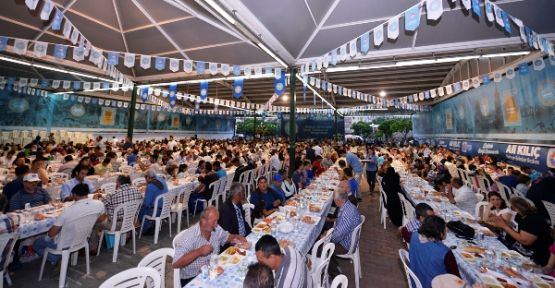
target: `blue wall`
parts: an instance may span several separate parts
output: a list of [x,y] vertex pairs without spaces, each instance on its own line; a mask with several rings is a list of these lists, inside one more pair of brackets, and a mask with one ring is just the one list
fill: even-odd
[[[0,90],[0,110],[3,114],[0,118],[0,129],[23,129],[32,127],[49,130],[51,128],[62,128],[70,130],[82,130],[93,129],[97,131],[126,131],[129,114],[129,108],[111,106],[98,105],[98,99],[93,98],[89,104],[72,94],[67,100],[61,95],[51,94],[45,97],[14,92],[6,90]],[[179,131],[195,133],[195,128],[198,133],[233,133],[235,119],[230,117],[206,115],[188,115],[163,111],[135,110],[135,129],[153,131]]]

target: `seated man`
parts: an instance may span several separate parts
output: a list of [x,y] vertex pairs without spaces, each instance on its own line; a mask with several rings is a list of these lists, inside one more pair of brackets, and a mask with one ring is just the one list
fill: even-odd
[[274,278],[272,269],[265,265],[261,263],[256,263],[248,266],[248,269],[245,278],[243,282],[243,288],[274,288]]
[[[106,217],[104,206],[100,201],[87,198],[90,191],[87,184],[80,183],[73,187],[71,192],[75,201],[72,205],[66,208],[56,220],[53,225],[45,236],[36,240],[33,244],[33,249],[37,254],[42,256],[46,248],[57,249],[57,236],[64,228],[64,224],[69,222],[84,215],[97,214],[99,215],[97,222],[105,221]],[[60,260],[61,255],[48,254],[47,259],[54,265]]]
[[338,214],[331,237],[330,241],[336,244],[333,255],[330,261],[329,271],[330,276],[334,277],[341,274],[339,270],[338,257],[335,255],[348,253],[351,243],[351,235],[353,231],[361,222],[360,214],[356,206],[348,200],[348,195],[337,190],[334,194],[334,202],[338,208]]
[[358,194],[359,185],[355,178],[354,179],[354,174],[352,168],[348,167],[344,169],[344,175],[349,184],[350,188],[349,195],[351,197],[353,197],[358,200],[361,199],[359,193]]
[[272,235],[263,235],[257,242],[255,246],[256,257],[259,262],[268,266],[274,271],[276,280],[275,285],[276,288],[302,288],[307,287],[309,278],[308,269],[304,258],[294,247],[291,246],[285,247],[283,253],[277,240]]
[[286,197],[285,193],[282,188],[283,178],[283,176],[279,174],[276,173],[273,177],[273,180],[271,186],[270,184],[270,189],[271,189],[279,194],[282,199],[283,197],[284,201]]
[[[29,166],[25,165],[23,165],[15,168],[15,172],[16,178],[10,182],[5,185],[3,189],[3,195],[5,195],[7,203],[9,204],[9,202],[13,196],[14,195],[24,187],[23,184],[23,178],[28,172],[29,174]],[[6,205],[6,212],[10,205]]]
[[241,204],[245,198],[245,191],[244,186],[240,183],[236,182],[232,184],[229,192],[230,196],[220,209],[220,214],[219,225],[225,230],[232,234],[236,234],[241,236],[245,236],[250,234],[251,230],[245,219],[245,214]]
[[478,202],[478,200],[475,194],[468,186],[464,185],[460,178],[455,177],[451,180],[451,184],[448,186],[447,197],[451,203],[456,205],[460,209],[469,213],[472,215],[475,213],[475,207]]
[[10,199],[9,206],[10,206],[9,211],[12,211],[24,209],[26,204],[29,203],[31,207],[33,207],[48,204],[51,200],[48,192],[38,185],[41,181],[38,175],[34,173],[29,173],[23,177],[23,188],[19,191]]
[[78,184],[86,184],[89,188],[90,193],[94,193],[96,189],[95,188],[90,181],[85,178],[89,171],[89,167],[85,165],[79,165],[73,170],[76,172],[75,177],[68,181],[63,184],[61,188],[61,192],[60,197],[62,201],[70,201],[75,200],[71,197],[73,196],[71,192],[74,187]]
[[417,232],[420,227],[422,223],[426,217],[435,215],[432,207],[425,203],[420,203],[415,206],[415,218],[411,220],[404,226],[400,228],[401,233],[403,238],[406,243],[410,243],[412,234],[413,232]]
[[264,175],[258,179],[258,186],[256,190],[252,193],[250,197],[249,202],[255,205],[254,212],[254,218],[262,218],[267,216],[276,211],[279,206],[283,204],[284,198],[272,189],[268,187],[267,179]]
[[195,211],[201,211],[205,208],[199,201],[197,206],[197,199],[202,199],[207,200],[211,199],[213,192],[214,187],[211,188],[210,185],[211,184],[219,179],[218,174],[212,170],[212,163],[206,162],[199,167],[200,171],[200,175],[198,177],[199,184],[190,196],[189,199],[189,210],[192,214]]
[[74,161],[73,156],[68,154],[64,158],[65,163],[63,164],[59,167],[57,172],[62,173],[71,174],[72,170],[79,164],[79,161],[75,159]]
[[216,174],[217,174],[219,178],[222,178],[226,176],[227,174],[226,170],[221,167],[221,162],[217,161],[214,161],[212,165],[213,165],[213,169]]
[[[154,169],[150,169],[145,173],[145,177],[147,184],[146,189],[144,195],[144,201],[139,213],[139,222],[142,222],[143,217],[146,215],[152,215],[154,210],[156,197],[163,194],[168,192],[168,188],[165,179],[157,177],[156,173]],[[154,235],[154,225],[152,220],[146,220],[144,224],[143,231],[143,235]],[[160,214],[162,207],[162,203],[160,200],[157,206],[158,210],[156,215]]]
[[[99,223],[95,226],[89,239],[89,245],[91,254],[95,254],[98,247],[98,242],[99,238],[97,234],[100,230],[106,229],[107,230],[111,229],[114,212],[115,208],[122,204],[137,200],[143,200],[143,196],[139,190],[136,187],[132,186],[130,177],[125,175],[118,175],[116,182],[116,190],[114,193],[108,194],[102,199],[102,194],[97,194],[92,198],[101,200],[105,207],[107,216],[107,221]],[[119,229],[123,216],[123,212],[120,211],[117,218],[118,223],[116,229]]]
[[180,268],[181,286],[185,286],[195,277],[201,272],[200,270],[203,265],[209,265],[210,261],[210,257],[214,251],[218,251],[220,247],[227,243],[243,243],[247,240],[242,236],[230,234],[218,225],[219,213],[215,207],[209,207],[201,213],[199,222],[186,230],[187,231],[176,239],[175,256],[174,254],[173,268]]

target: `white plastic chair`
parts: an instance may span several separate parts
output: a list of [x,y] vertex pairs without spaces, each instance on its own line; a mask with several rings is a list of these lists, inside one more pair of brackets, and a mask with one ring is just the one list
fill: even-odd
[[187,227],[191,226],[190,225],[189,218],[188,203],[190,196],[193,190],[193,185],[187,185],[186,187],[177,193],[173,203],[171,204],[172,221],[174,220],[173,215],[177,216],[177,232],[181,231],[181,222],[183,214],[183,211],[187,211],[186,215],[187,219]]
[[[110,230],[104,230],[101,232],[99,244],[97,248],[97,256],[99,255],[102,246],[102,242],[105,234],[110,235],[114,235],[114,239],[113,256],[112,262],[117,262],[117,257],[121,239],[121,235],[130,232],[132,233],[133,249],[133,254],[136,254],[135,224],[134,223],[137,218],[139,209],[142,204],[142,200],[137,200],[131,201],[118,205],[114,210],[114,214],[112,220],[112,225]],[[123,210],[123,216],[119,230],[116,230],[118,225],[117,220],[121,210]]]
[[360,262],[360,255],[359,251],[360,235],[362,227],[365,221],[365,216],[361,214],[361,223],[352,231],[351,236],[351,241],[349,249],[347,253],[341,255],[337,255],[337,257],[345,259],[349,259],[354,265],[355,279],[355,288],[359,288],[359,278],[362,278],[362,274]]
[[332,282],[330,288],[348,288],[348,278],[344,275],[342,274],[335,277]]
[[120,287],[124,288],[131,287],[145,287],[147,279],[151,279],[152,288],[161,288],[161,278],[157,270],[153,268],[149,267],[135,267],[123,271],[111,277],[102,283],[98,288],[116,288]]
[[[42,280],[43,273],[48,254],[61,255],[61,266],[59,282],[59,287],[64,287],[65,285],[67,271],[69,262],[70,254],[85,248],[86,268],[86,275],[90,274],[89,250],[88,241],[88,237],[91,233],[92,229],[100,214],[98,213],[94,213],[79,217],[70,221],[63,226],[59,235],[56,249],[47,248],[44,252],[38,280]],[[76,262],[77,258],[73,258],[74,262]],[[72,231],[72,234],[66,231]],[[73,256],[76,257],[77,253]]]
[[172,245],[173,249],[176,249],[177,242],[178,242],[180,238],[184,235],[187,230],[190,229],[189,227],[188,229],[186,229],[180,232],[174,237],[172,241]]
[[386,206],[387,200],[387,196],[381,185],[382,184],[379,184],[380,196],[380,220],[383,225],[384,229],[386,229],[387,217],[387,210]]
[[403,194],[399,193],[398,192],[398,197],[399,197],[402,208],[403,217],[402,222],[402,226],[405,226],[409,221],[415,217],[415,210],[411,203],[409,202]]
[[328,273],[328,267],[333,253],[335,249],[335,243],[328,243],[323,246],[320,260],[315,268],[313,262],[313,268],[311,272],[312,288],[321,288],[328,287],[329,280]]
[[224,189],[224,193],[222,201],[222,204],[228,198],[230,189],[233,182],[234,177],[235,173],[234,171],[227,175],[227,180]]
[[311,272],[319,265],[322,259],[321,258],[322,256],[318,257],[317,255],[317,251],[319,250],[321,246],[325,246],[326,244],[330,243],[332,233],[333,233],[334,228],[332,228],[327,231],[325,236],[317,241],[316,242],[313,246],[311,252],[308,256],[310,260],[312,265],[311,268]]
[[555,204],[552,203],[547,201],[542,201],[543,204],[549,215],[552,228],[555,226]]
[[8,272],[6,274],[7,268],[11,261],[11,255],[16,241],[17,235],[16,233],[6,233],[1,235],[0,236],[0,251],[4,251],[6,259],[3,259],[3,266],[0,267],[0,288],[3,288],[4,280],[5,279],[9,286],[12,286],[12,282]]
[[[165,219],[172,220],[168,218],[170,218],[171,214],[171,206],[175,193],[171,192],[167,192],[158,196],[157,196],[154,202],[154,207],[152,215],[144,215],[141,221],[141,225],[139,238],[141,238],[145,220],[150,220],[155,221],[155,227],[154,244],[157,244],[158,240],[159,233],[161,228],[161,221]],[[159,202],[162,202],[160,216],[156,216],[158,209]],[[171,238],[171,221],[168,221],[169,234]]]
[[245,220],[250,227],[252,228],[252,211],[255,207],[255,205],[251,203],[246,203],[242,205],[242,207],[245,213]]
[[100,186],[100,189],[104,191],[107,194],[111,194],[115,192],[116,190],[116,183],[112,183],[114,182],[110,183],[105,183]]
[[[422,288],[422,284],[418,278],[414,273],[408,266],[410,262],[409,255],[408,251],[407,251],[403,249],[399,249],[399,255],[403,265],[407,279],[408,285],[410,287]],[[414,287],[413,285],[414,282]]]
[[212,190],[213,191],[210,199],[206,200],[207,199],[200,198],[196,199],[194,207],[193,215],[196,215],[197,205],[199,202],[203,203],[203,208],[205,208],[209,206],[214,206],[218,209],[218,198],[219,198],[217,193],[222,180],[218,179],[210,184],[208,188],[208,190]]
[[[171,248],[161,248],[150,253],[142,258],[137,267],[147,267],[154,268],[159,273],[160,277],[160,287],[165,287],[165,279],[166,261],[167,257],[173,258],[175,254],[175,250]],[[176,268],[178,269],[173,269],[173,287],[181,287],[179,272],[180,269]]]
[[478,202],[475,207],[475,214],[474,216],[478,219],[480,219],[485,220],[483,219],[482,218],[484,211],[485,213],[485,209],[489,204],[489,202],[483,201],[479,202]]

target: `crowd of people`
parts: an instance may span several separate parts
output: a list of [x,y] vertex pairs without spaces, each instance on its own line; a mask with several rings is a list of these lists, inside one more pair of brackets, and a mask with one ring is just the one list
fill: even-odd
[[[404,194],[399,175],[393,167],[400,167],[427,180],[453,204],[473,215],[479,200],[458,170],[465,170],[474,182],[479,174],[490,181],[485,201],[489,202],[481,216],[482,223],[491,228],[508,247],[530,257],[545,268],[545,273],[553,273],[555,266],[555,252],[548,215],[542,201],[555,202],[555,196],[552,192],[555,176],[553,169],[542,173],[526,167],[514,168],[486,155],[467,157],[441,147],[417,146],[373,146],[362,143],[345,143],[333,141],[296,142],[294,159],[290,159],[287,142],[274,139],[253,141],[237,140],[168,139],[132,142],[129,138],[119,141],[107,141],[99,137],[86,143],[43,141],[39,138],[24,147],[3,144],[0,165],[11,177],[5,181],[0,199],[2,211],[11,212],[56,201],[75,201],[61,215],[46,235],[36,239],[32,247],[39,256],[45,249],[55,247],[57,235],[67,222],[86,209],[97,212],[99,216],[89,240],[92,254],[98,249],[98,231],[111,227],[115,206],[131,201],[143,201],[138,218],[155,213],[156,197],[168,192],[168,181],[192,177],[199,182],[189,198],[189,213],[200,212],[199,221],[178,238],[173,266],[179,268],[183,286],[192,280],[210,260],[210,255],[231,245],[244,242],[251,229],[241,205],[247,201],[254,205],[253,218],[266,217],[280,208],[287,200],[306,187],[328,169],[334,169],[341,180],[333,196],[335,213],[328,215],[322,235],[332,228],[331,240],[336,246],[329,269],[330,276],[339,275],[337,255],[345,253],[351,244],[351,233],[362,221],[358,205],[362,199],[361,180],[366,179],[371,194],[380,184],[387,197],[386,205],[390,221],[398,227],[404,240],[410,244],[410,267],[427,288],[434,276],[447,273],[460,276],[454,255],[442,242],[446,235],[446,222],[427,204],[418,204],[415,208],[416,217],[404,225],[399,194]],[[269,235],[261,238],[255,245],[257,264],[249,266],[245,282],[245,287],[307,287],[309,265],[294,247],[281,247],[275,238]],[[96,192],[95,197],[87,197],[98,190],[86,176],[123,172],[125,166],[143,172],[146,182],[146,187],[135,187],[126,172],[117,176],[116,192],[105,195]],[[228,197],[219,208],[196,206],[199,199],[209,200],[213,193],[210,184],[226,176],[232,170],[234,182],[229,189]],[[247,198],[245,186],[239,182],[242,173],[265,165],[273,173],[255,179],[256,185]],[[60,187],[59,199],[53,199],[45,188],[52,185],[49,175],[64,172],[69,178]],[[521,192],[524,197],[513,197],[506,203],[494,181],[498,181]],[[153,222],[145,221],[144,234],[154,234]],[[22,265],[17,261],[20,252],[17,248],[11,269],[16,270]],[[60,259],[55,254],[47,258],[54,264]],[[15,227],[5,227],[4,231],[14,231]],[[118,222],[123,215],[115,217]]]

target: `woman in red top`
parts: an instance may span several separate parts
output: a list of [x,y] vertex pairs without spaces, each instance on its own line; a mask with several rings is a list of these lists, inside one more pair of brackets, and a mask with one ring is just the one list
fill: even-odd
[[323,160],[322,156],[316,156],[315,160],[312,163],[312,168],[316,176],[318,176],[326,170],[321,164],[322,160]]

